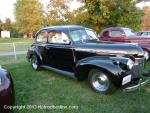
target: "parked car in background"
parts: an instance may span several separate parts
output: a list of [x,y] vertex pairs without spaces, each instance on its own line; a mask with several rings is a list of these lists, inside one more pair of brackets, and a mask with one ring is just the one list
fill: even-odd
[[7,107],[15,105],[14,104],[14,100],[15,102],[14,97],[15,99],[14,94],[14,90],[13,81],[10,73],[5,69],[1,67],[0,68],[0,113],[12,113],[12,110],[11,110]]
[[150,31],[143,31],[139,32],[136,32],[136,35],[143,38],[150,38]]
[[[72,25],[68,26],[53,26],[44,28],[38,31],[35,38],[35,42],[31,46],[27,53],[27,57],[28,61],[30,61],[32,66],[34,70],[38,70],[44,68],[66,75],[70,76],[79,80],[84,80],[88,79],[89,84],[94,91],[101,93],[109,94],[115,91],[116,88],[120,86],[124,86],[128,89],[136,89],[148,82],[144,80],[140,86],[139,83],[143,76],[144,61],[145,63],[144,57],[144,53],[141,47],[135,45],[127,44],[106,44],[98,39],[95,34],[92,30],[81,26]],[[133,85],[129,87],[126,86],[130,83]],[[65,88],[65,86],[62,87]]]
[[109,27],[111,28],[107,28],[102,31],[99,35],[99,39],[103,41],[119,42],[126,43],[136,43],[140,45],[146,53],[148,52],[150,56],[150,38],[148,38],[140,36],[136,36],[136,34],[132,32],[132,30],[128,28],[118,27]]

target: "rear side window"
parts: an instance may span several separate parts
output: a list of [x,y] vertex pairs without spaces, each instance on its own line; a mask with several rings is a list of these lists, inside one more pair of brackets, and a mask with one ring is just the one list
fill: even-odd
[[115,31],[111,31],[111,37],[121,37],[122,36],[122,32],[121,31],[113,30]]
[[47,34],[49,34],[45,31],[41,32],[40,32],[37,37],[36,40],[36,42],[42,43],[46,43],[47,41]]
[[103,31],[103,36],[106,37],[110,36],[109,35],[109,31],[105,31],[104,33]]
[[56,43],[61,44],[66,44],[70,42],[68,36],[63,32],[59,32],[51,31],[49,32],[48,33],[48,42],[51,43],[55,43],[58,44]]

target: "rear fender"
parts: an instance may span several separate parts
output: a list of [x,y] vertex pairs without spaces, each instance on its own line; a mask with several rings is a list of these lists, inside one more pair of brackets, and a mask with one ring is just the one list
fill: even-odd
[[36,49],[32,50],[29,50],[28,53],[28,59],[31,59],[32,55],[36,55],[42,62],[42,56],[40,52]]

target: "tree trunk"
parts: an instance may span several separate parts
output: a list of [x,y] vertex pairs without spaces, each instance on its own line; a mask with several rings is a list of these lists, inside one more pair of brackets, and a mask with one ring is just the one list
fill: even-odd
[[33,33],[29,33],[29,38],[33,38]]

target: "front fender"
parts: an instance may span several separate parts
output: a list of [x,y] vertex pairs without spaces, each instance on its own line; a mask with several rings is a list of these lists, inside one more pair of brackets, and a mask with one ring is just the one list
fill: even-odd
[[147,50],[150,54],[150,44],[140,44],[140,46],[141,46],[143,50]]
[[[90,66],[91,68],[93,65],[93,69],[95,67],[103,69],[106,71],[107,71],[112,74],[112,75],[117,76],[121,75],[125,73],[125,69],[124,71],[117,63],[114,63],[118,60],[116,60],[117,58],[115,58],[115,61],[113,58],[107,57],[90,57],[83,59],[77,62],[76,67],[77,70],[80,70],[80,68],[86,67]],[[122,60],[118,58],[119,61],[120,61]]]

